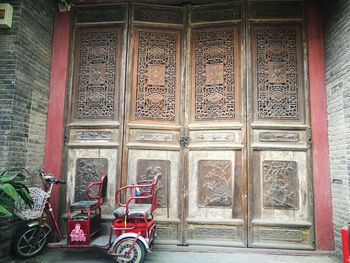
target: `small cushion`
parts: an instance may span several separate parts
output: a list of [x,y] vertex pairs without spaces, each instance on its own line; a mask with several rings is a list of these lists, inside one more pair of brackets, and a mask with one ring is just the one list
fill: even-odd
[[[130,204],[129,206],[128,213],[129,211],[128,216],[138,216],[136,217],[142,216],[146,216],[148,217],[151,213],[151,204]],[[126,208],[124,207],[117,207],[119,208],[115,209],[113,213],[115,217],[119,217],[127,215],[126,214]]]
[[86,209],[90,209],[97,205],[98,202],[96,201],[78,201],[80,202],[76,202],[70,205],[70,209],[73,210]]

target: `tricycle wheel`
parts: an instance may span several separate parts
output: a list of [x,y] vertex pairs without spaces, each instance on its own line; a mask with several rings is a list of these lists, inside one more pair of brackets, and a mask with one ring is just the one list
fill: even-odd
[[45,225],[45,226],[36,225],[31,227],[26,227],[20,230],[13,240],[11,246],[11,251],[17,256],[23,258],[27,258],[32,257],[40,253],[45,246],[47,242],[47,237],[50,231],[49,227]]
[[[134,245],[134,247],[130,250],[131,247],[135,240],[134,238],[124,238],[117,243],[113,249],[113,253],[121,256],[115,257],[115,262],[122,263],[126,262],[137,263],[143,263],[145,257],[146,251],[144,246],[140,240],[137,240]],[[129,255],[126,254],[129,253]],[[125,257],[122,256],[125,255]]]

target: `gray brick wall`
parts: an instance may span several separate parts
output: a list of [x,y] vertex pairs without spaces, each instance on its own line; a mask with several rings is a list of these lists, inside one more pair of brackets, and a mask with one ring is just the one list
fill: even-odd
[[341,238],[340,231],[341,227],[347,225],[350,220],[350,197],[349,193],[350,179],[350,43],[350,1],[346,0],[340,0],[336,1],[327,1],[324,7],[325,23],[325,49],[326,71],[327,97],[328,121],[329,142],[330,154],[330,168],[332,180],[333,211],[336,254],[341,257]]
[[[48,0],[0,0],[0,3],[10,3],[14,8],[13,22],[11,30],[0,28],[0,171],[13,166],[25,167],[32,171],[42,168],[43,164],[46,119],[50,73],[54,7],[56,1]],[[7,262],[8,241],[13,231],[18,224],[18,220],[0,218],[0,261]],[[36,180],[30,180],[27,184],[33,184]]]

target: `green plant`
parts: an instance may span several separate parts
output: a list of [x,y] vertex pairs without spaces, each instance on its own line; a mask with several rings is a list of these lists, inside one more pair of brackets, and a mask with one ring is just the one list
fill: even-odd
[[19,202],[21,198],[28,205],[32,208],[33,201],[29,194],[28,186],[18,181],[25,178],[25,175],[21,171],[29,172],[22,168],[14,168],[3,171],[0,175],[0,216],[6,216],[8,217],[13,215],[13,211],[15,207],[16,202]]

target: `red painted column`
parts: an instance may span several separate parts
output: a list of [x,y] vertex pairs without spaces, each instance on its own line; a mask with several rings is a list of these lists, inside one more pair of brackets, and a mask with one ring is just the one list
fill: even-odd
[[312,148],[313,170],[313,179],[315,210],[316,246],[317,250],[334,250],[332,208],[331,182],[330,179],[329,162],[328,133],[327,121],[326,98],[325,70],[324,57],[323,32],[323,23],[320,6],[317,0],[307,0],[307,27],[308,49],[309,71],[310,104],[311,116]]
[[[64,144],[64,108],[67,85],[68,71],[69,47],[69,41],[71,17],[70,13],[59,13],[57,12],[55,16],[53,38],[51,72],[50,86],[49,93],[48,111],[46,127],[45,158],[44,156],[44,171],[54,174],[56,178],[60,178],[61,174],[62,160],[62,156]],[[59,194],[57,187],[54,187],[51,200],[55,211],[58,206]]]
[[342,243],[343,259],[343,263],[348,263],[350,262],[349,245],[349,230],[347,226],[341,229]]

